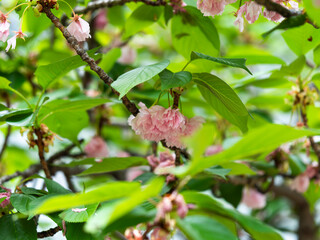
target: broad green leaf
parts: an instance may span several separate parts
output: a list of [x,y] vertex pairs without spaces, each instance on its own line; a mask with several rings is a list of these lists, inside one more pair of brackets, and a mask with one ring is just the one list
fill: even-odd
[[319,26],[320,22],[320,15],[319,13],[320,9],[320,5],[315,3],[317,3],[317,1],[311,0],[304,0],[303,3],[308,16],[309,17],[311,18],[311,22],[313,19],[314,24],[318,26]]
[[197,208],[203,209],[207,213],[212,211],[213,213],[227,217],[239,223],[243,229],[251,235],[253,239],[266,240],[282,240],[282,238],[278,232],[273,228],[250,216],[245,216],[241,214],[237,211],[229,207],[225,207],[221,202],[214,198],[208,195],[201,193],[188,191],[182,193],[187,203],[192,203],[199,207]]
[[176,173],[181,176],[192,175],[202,171],[205,169],[215,165],[218,165],[236,160],[244,159],[256,155],[266,152],[269,152],[280,146],[281,144],[303,137],[307,136],[320,135],[320,130],[312,130],[298,129],[287,126],[274,124],[268,124],[268,125],[255,129],[250,132],[246,135],[239,141],[230,148],[212,156],[206,157],[200,159],[194,160],[188,165],[176,170]]
[[[72,70],[87,64],[87,63],[82,60],[79,55],[76,55],[54,63],[47,65],[39,66],[35,72],[35,76],[37,77],[38,81],[39,84],[45,89],[54,81],[59,77],[60,77]],[[93,49],[89,51],[88,52],[89,56],[96,60],[100,59],[102,55],[100,54],[96,54],[94,53],[98,50],[97,49]]]
[[213,57],[200,53],[192,51],[190,58],[190,62],[191,61],[198,59],[204,59],[215,62],[220,63],[225,65],[234,67],[241,68],[245,70],[250,74],[252,75],[252,74],[245,64],[246,63],[246,59],[244,58],[217,58]]
[[28,215],[29,213],[29,206],[30,202],[31,202],[37,198],[35,197],[30,195],[20,194],[15,194],[15,193],[10,196],[10,200],[12,204],[15,209],[23,214]]
[[46,178],[44,180],[49,193],[54,194],[66,194],[71,193],[71,191],[67,189],[66,189],[63,187],[58,183],[50,179]]
[[315,47],[320,43],[320,29],[316,29],[312,26],[309,24],[303,24],[305,25],[296,28],[290,29],[285,31],[282,35],[285,41],[291,50],[298,56],[306,54],[308,52]]
[[40,205],[38,207],[35,211],[37,214],[44,213],[49,213],[78,206],[92,204],[109,200],[114,199],[120,198],[128,195],[135,191],[139,188],[140,184],[136,182],[110,182],[112,183],[107,183],[85,193],[80,193],[57,196],[48,199]]
[[223,166],[221,167],[232,170],[227,174],[230,175],[256,175],[256,173],[252,170],[246,164],[234,162],[228,162],[220,165]]
[[24,187],[22,187],[20,188],[23,193],[29,195],[31,195],[42,196],[47,194],[47,192],[43,190],[38,190],[34,188]]
[[105,158],[100,162],[94,162],[93,166],[86,170],[80,174],[78,175],[84,175],[102,173],[121,170],[126,169],[130,167],[144,165],[148,165],[148,161],[144,158],[140,157],[126,157],[122,158]]
[[275,27],[262,35],[263,38],[267,37],[270,34],[276,30],[282,29],[286,29],[293,28],[300,26],[304,24],[306,20],[306,16],[303,14],[298,14],[300,15],[290,17],[286,19],[280,23]]
[[136,207],[149,199],[158,195],[163,187],[164,181],[162,178],[156,178],[152,180],[147,185],[135,192],[125,199],[110,203],[108,203],[101,207],[88,221],[85,226],[85,229],[87,232],[94,233],[102,229],[111,224],[111,223],[125,215],[131,211]]
[[211,239],[214,235],[214,240],[237,240],[238,238],[225,226],[221,223],[214,219],[208,216],[200,215],[191,215],[193,216],[188,216],[183,219],[177,219],[177,225],[180,230],[184,233],[188,240],[206,240]]
[[[59,217],[63,219],[64,221],[73,223],[86,222],[91,215],[95,212],[99,204],[100,203],[95,203],[97,204],[93,204],[84,206],[79,206],[76,208],[66,210],[59,214]],[[83,209],[85,211],[78,212],[76,211],[79,209]]]
[[89,234],[84,231],[84,224],[82,223],[72,223],[66,222],[66,230],[67,228],[66,234],[66,238],[69,239],[90,240],[99,240],[102,238],[96,238],[90,234]]
[[15,110],[7,112],[1,113],[0,114],[0,121],[5,121],[9,118],[16,116],[25,116],[27,114],[32,114],[32,110],[30,109],[18,109],[20,110]]
[[226,175],[228,175],[228,173],[232,170],[230,169],[226,169],[219,166],[214,166],[216,167],[212,167],[204,170],[206,171],[203,172],[208,173],[214,175],[216,175],[226,180]]
[[219,78],[215,76],[208,73],[202,73],[198,74],[194,74],[193,77],[194,82],[197,84],[200,91],[205,100],[209,103],[211,107],[215,109],[220,115],[226,119],[231,123],[239,127],[243,132],[247,132],[247,122],[249,114],[246,108],[240,99],[230,86]]
[[31,121],[33,117],[33,112],[28,112],[30,113],[19,114],[9,117],[6,119],[6,123],[10,125],[19,127],[26,126],[30,126]]
[[12,91],[13,89],[14,88],[10,87],[11,82],[7,79],[3,77],[0,77],[0,89],[8,90]]
[[0,111],[9,110],[9,108],[2,104],[0,104]]
[[142,5],[134,10],[134,11],[126,21],[124,38],[127,38],[131,36],[149,26],[158,21],[164,9],[162,6],[158,6]]
[[125,73],[118,78],[115,82],[113,82],[111,86],[119,92],[120,94],[119,98],[121,98],[128,93],[131,89],[139,84],[140,84],[149,80],[158,74],[162,71],[168,66],[170,62],[167,60],[162,61],[162,62],[142,67],[140,67]]
[[104,71],[108,73],[112,68],[116,62],[117,60],[121,55],[121,49],[119,48],[113,48],[104,55],[103,56],[101,62],[100,61],[99,65]]
[[41,122],[46,118],[57,113],[64,112],[83,111],[88,110],[95,107],[103,104],[109,101],[108,99],[100,99],[84,98],[86,99],[74,100],[65,100],[59,99],[51,101],[44,105],[42,107],[39,113],[40,122]]
[[171,25],[172,43],[177,52],[184,56],[187,60],[189,58],[190,52],[195,51],[200,52],[204,52],[210,55],[219,55],[220,49],[220,42],[218,33],[213,23],[209,17],[205,17],[197,8],[189,6],[185,7],[186,11],[179,14],[175,14],[172,19]]
[[35,222],[33,220],[19,219],[14,215],[5,215],[0,218],[0,226],[1,240],[37,240],[37,234]]
[[319,66],[320,64],[320,45],[318,45],[313,51],[313,58],[316,65]]
[[182,71],[175,73],[174,73],[169,70],[165,69],[160,73],[159,74],[161,82],[161,90],[166,90],[177,87],[182,87],[189,83],[192,79],[192,75],[191,73],[186,71]]

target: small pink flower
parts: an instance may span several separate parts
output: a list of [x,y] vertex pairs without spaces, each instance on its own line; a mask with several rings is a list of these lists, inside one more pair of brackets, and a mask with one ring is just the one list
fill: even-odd
[[83,212],[87,210],[87,208],[75,208],[71,210],[74,212],[77,213]]
[[223,0],[198,0],[197,3],[197,7],[204,15],[205,16],[210,16],[214,17],[216,15],[220,15],[224,11],[225,5],[235,2],[237,0],[227,0],[229,1]]
[[143,240],[143,236],[139,230],[137,229],[132,228],[128,228],[127,230],[126,228],[124,235],[126,239],[131,240]]
[[[3,208],[5,208],[8,204],[9,206],[10,202],[11,190],[2,186],[0,186],[2,189],[6,191],[7,192],[1,192],[0,195],[0,200],[3,200],[3,201],[0,203],[0,207]],[[3,199],[4,198],[5,198],[4,201]]]
[[103,158],[108,156],[108,148],[106,143],[105,142],[102,138],[98,136],[94,136],[90,141],[85,147],[84,150],[86,154],[89,158]]
[[7,46],[6,51],[8,52],[12,46],[12,49],[15,49],[16,45],[16,39],[19,38],[23,39],[24,41],[24,37],[27,36],[27,35],[23,33],[21,29],[18,29],[20,30],[14,33],[16,34],[7,41]]
[[246,3],[247,5],[245,17],[249,24],[251,24],[255,22],[258,19],[262,9],[261,5],[257,4],[255,1],[251,1]]
[[292,189],[298,191],[296,192],[304,193],[308,189],[310,182],[309,178],[305,173],[298,175],[292,182],[290,186],[291,188]]
[[144,171],[138,167],[134,167],[129,169],[126,171],[126,180],[131,181],[132,181],[144,173]]
[[188,206],[185,201],[183,197],[181,196],[183,195],[178,194],[175,199],[175,202],[177,206],[177,213],[180,218],[184,218],[187,215],[188,211]]
[[127,45],[125,47],[121,48],[121,55],[119,59],[118,60],[119,63],[126,64],[128,65],[134,63],[135,60],[137,56],[137,54],[136,50]]
[[130,157],[130,154],[128,152],[122,151],[118,153],[117,156],[118,157],[122,158],[126,157]]
[[90,31],[90,27],[88,23],[80,17],[83,15],[80,16],[76,14],[72,19],[71,17],[72,21],[71,24],[67,27],[67,31],[73,36],[75,37],[77,41],[81,42],[86,40],[87,38],[91,38]]
[[10,25],[7,19],[7,15],[2,13],[0,10],[0,41],[6,42],[4,41],[6,41],[9,34],[9,31]]
[[106,15],[107,13],[105,9],[102,9],[97,15],[94,22],[95,26],[95,28],[100,30],[104,29],[107,24],[108,24],[108,19],[107,21]]
[[244,14],[242,13],[245,13],[247,8],[247,4],[245,4],[241,6],[237,13],[237,17],[234,23],[235,26],[238,26],[240,32],[243,32],[244,28],[244,20],[242,15]]
[[216,154],[222,151],[223,151],[223,149],[222,145],[214,145],[210,146],[206,149],[205,156],[215,155]]
[[151,236],[151,240],[166,240],[170,239],[170,234],[165,230],[159,227],[155,228],[152,232],[150,238]]
[[254,189],[245,187],[243,190],[242,201],[244,204],[253,209],[260,209],[265,207],[266,203],[266,196],[263,194],[259,192]]
[[99,91],[90,89],[88,90],[86,90],[85,93],[86,96],[94,98],[100,95],[101,93]]

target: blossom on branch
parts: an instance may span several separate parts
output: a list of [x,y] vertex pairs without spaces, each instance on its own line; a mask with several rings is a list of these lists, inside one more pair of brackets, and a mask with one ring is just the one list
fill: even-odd
[[225,5],[230,4],[236,2],[236,0],[198,0],[197,3],[197,7],[204,15],[205,16],[213,16],[222,14],[224,10],[225,6]]
[[15,35],[8,40],[7,42],[7,46],[6,50],[7,52],[11,49],[9,48],[15,49],[16,45],[16,42],[17,38],[21,38],[21,39],[25,40],[24,37],[27,36],[27,35],[22,32],[21,28],[20,27],[19,31],[15,32]]
[[1,192],[0,195],[0,200],[4,200],[0,203],[0,205],[1,208],[5,208],[5,207],[10,204],[10,202],[11,190],[2,186],[0,186],[2,189],[6,191],[7,192]]
[[87,156],[91,158],[102,158],[107,157],[109,153],[107,145],[104,140],[100,137],[95,135],[85,147],[84,150]]
[[181,137],[190,136],[195,130],[201,126],[204,121],[204,119],[200,117],[196,117],[189,119],[179,112],[179,109],[174,109],[170,108],[166,109],[162,106],[156,105],[148,109],[143,103],[139,103],[140,111],[136,117],[130,116],[128,122],[137,135],[139,135],[144,139],[158,142],[162,140],[166,141],[167,146],[171,147],[173,146],[181,148],[183,145],[181,141]]
[[88,23],[80,17],[83,15],[78,16],[80,15],[75,14],[73,18],[71,18],[72,20],[71,24],[67,27],[68,32],[72,35],[80,42],[84,41],[88,38],[91,38],[90,31],[90,27]]
[[6,42],[4,41],[6,41],[9,34],[9,29],[10,25],[7,19],[7,15],[3,14],[0,10],[0,41]]

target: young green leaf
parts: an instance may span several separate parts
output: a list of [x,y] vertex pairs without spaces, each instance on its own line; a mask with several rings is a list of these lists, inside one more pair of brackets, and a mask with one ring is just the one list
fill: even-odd
[[245,64],[246,63],[246,59],[244,58],[217,58],[213,57],[200,53],[192,51],[190,58],[190,62],[191,61],[198,59],[204,59],[215,62],[230,66],[244,69],[245,70],[250,74],[252,75],[252,74]]
[[66,210],[59,214],[59,217],[63,219],[64,221],[73,223],[86,222],[91,215],[95,212],[99,204],[100,203],[96,203],[96,204],[78,206],[77,208],[74,208]]
[[140,84],[149,80],[158,74],[162,71],[168,66],[170,62],[167,60],[162,61],[162,62],[142,67],[140,67],[125,73],[118,78],[115,82],[113,82],[111,86],[120,93],[119,99],[121,98],[128,93],[131,89],[139,84]]
[[33,220],[19,219],[16,215],[12,214],[8,215],[5,215],[0,218],[0,227],[1,239],[6,240],[37,240],[37,234],[35,222]]
[[161,90],[166,90],[177,87],[182,87],[189,83],[192,79],[192,75],[191,73],[186,71],[182,71],[175,73],[174,73],[169,70],[165,69],[160,73],[159,74],[161,82]]

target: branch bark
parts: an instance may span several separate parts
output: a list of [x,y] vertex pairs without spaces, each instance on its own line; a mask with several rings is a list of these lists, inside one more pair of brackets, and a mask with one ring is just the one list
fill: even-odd
[[44,146],[42,133],[40,128],[37,128],[34,130],[36,135],[37,135],[37,139],[38,153],[40,160],[40,162],[45,173],[46,177],[46,178],[51,179],[51,175],[46,161],[44,155]]

